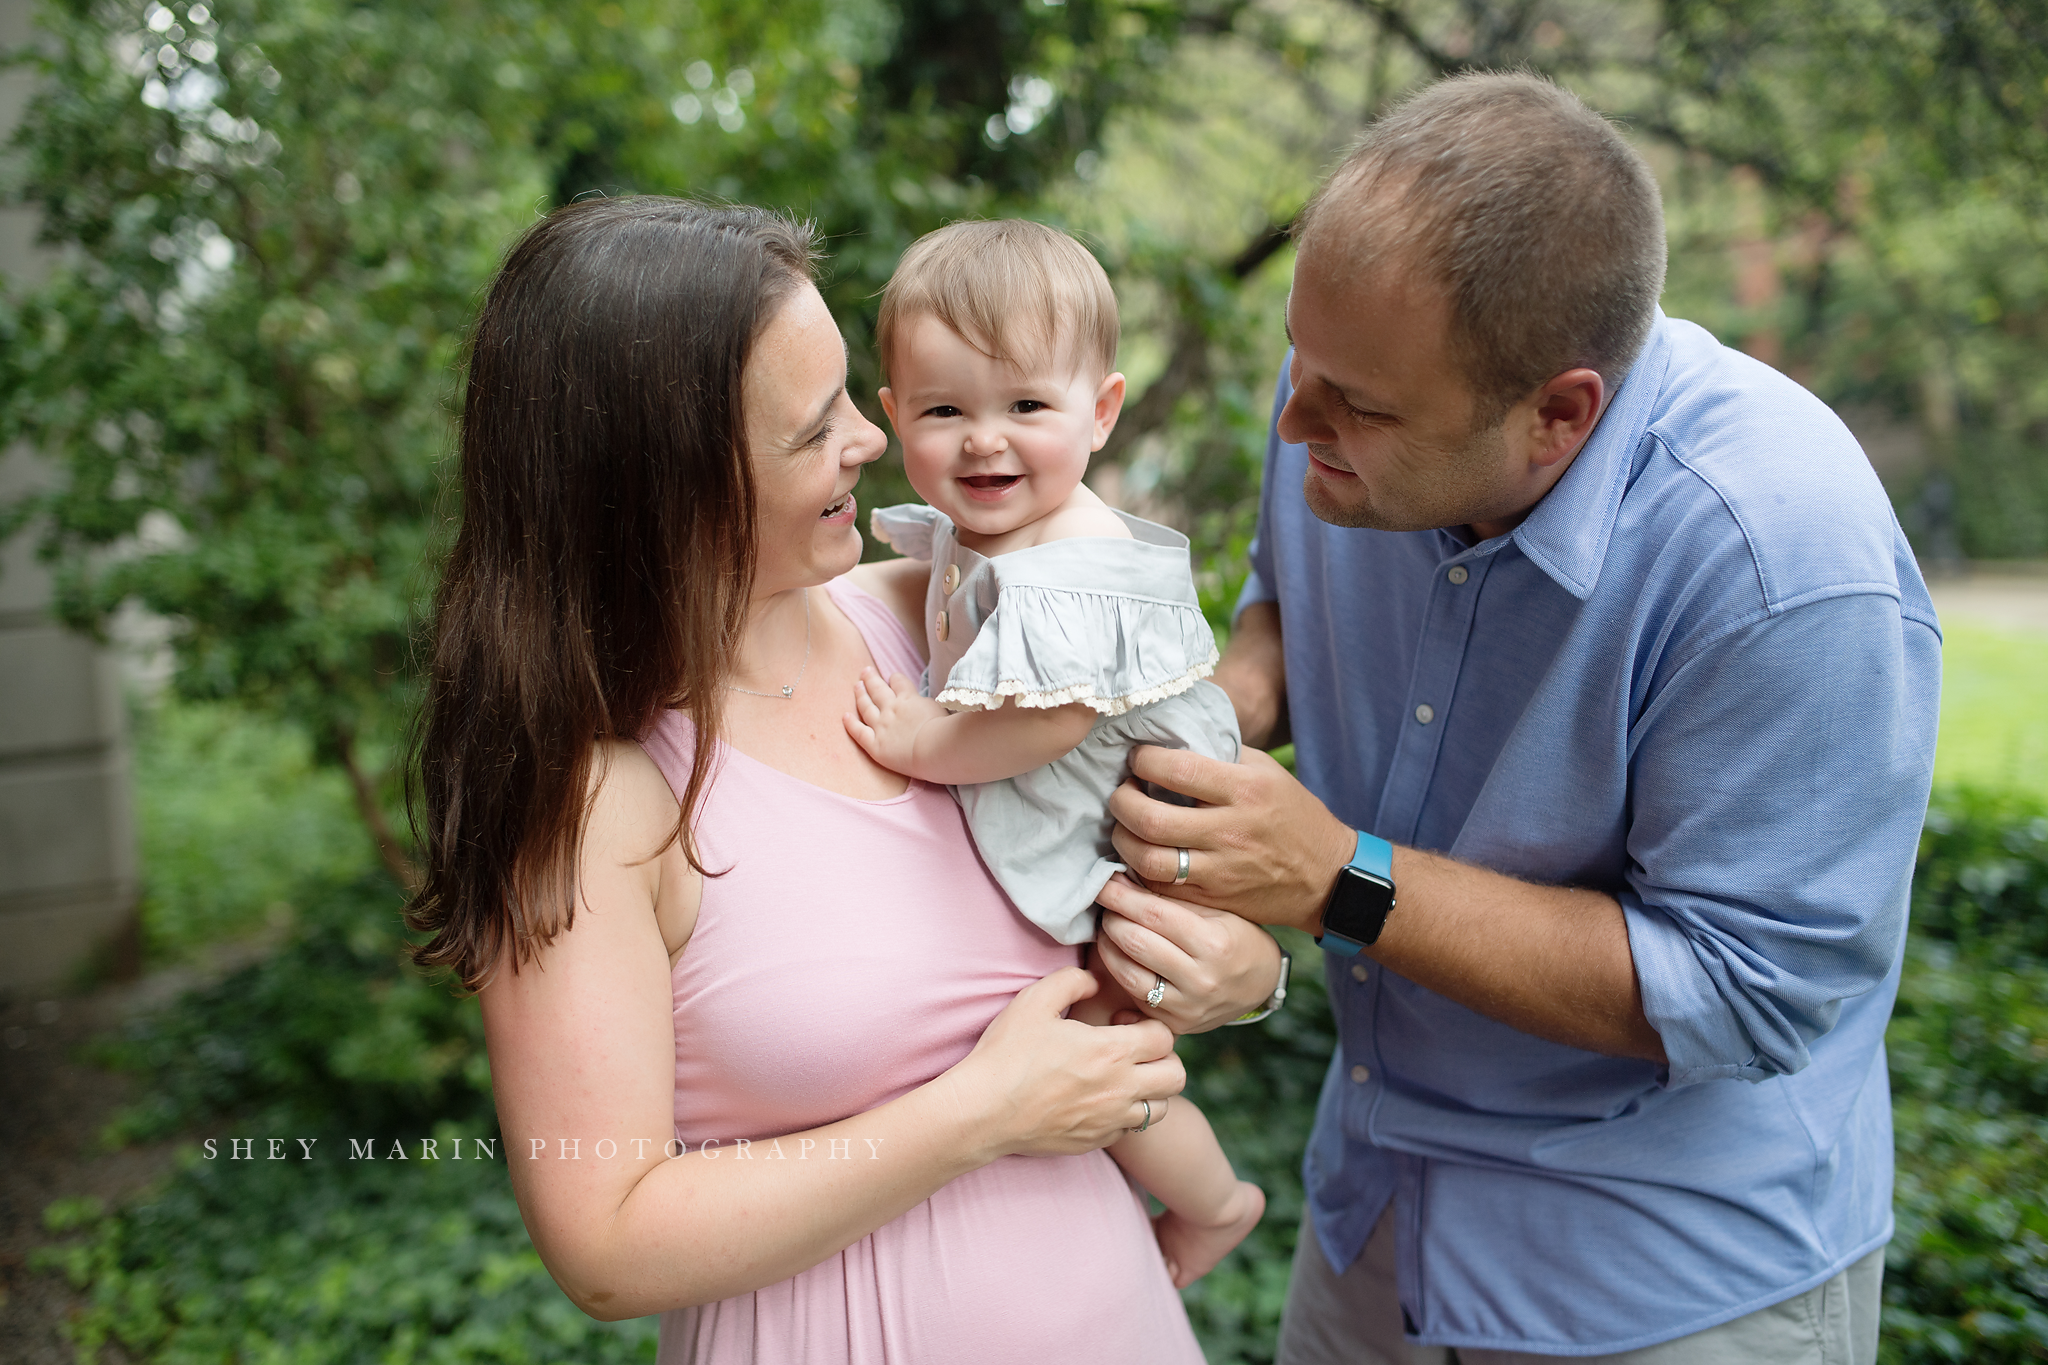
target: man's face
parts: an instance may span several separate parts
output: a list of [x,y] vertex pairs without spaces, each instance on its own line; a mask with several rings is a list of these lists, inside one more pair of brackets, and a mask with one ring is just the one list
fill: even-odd
[[1442,290],[1413,270],[1385,263],[1361,272],[1347,266],[1341,244],[1312,240],[1302,246],[1288,307],[1293,391],[1277,422],[1281,440],[1305,445],[1310,456],[1303,494],[1316,517],[1336,525],[1401,531],[1495,522],[1527,511],[1517,476],[1527,465],[1510,448],[1501,425],[1473,430],[1474,396],[1449,348],[1449,303]]

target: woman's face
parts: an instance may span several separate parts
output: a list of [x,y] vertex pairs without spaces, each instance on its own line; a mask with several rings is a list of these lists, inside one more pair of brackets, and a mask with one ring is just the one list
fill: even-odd
[[880,457],[886,448],[886,435],[859,412],[846,393],[847,360],[843,339],[817,290],[806,282],[786,301],[757,338],[743,377],[743,409],[756,490],[757,532],[755,599],[829,581],[857,565],[862,551],[853,492],[861,466]]

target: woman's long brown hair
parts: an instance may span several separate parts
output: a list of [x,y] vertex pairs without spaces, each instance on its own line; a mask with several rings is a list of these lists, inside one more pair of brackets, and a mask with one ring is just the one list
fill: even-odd
[[514,245],[489,291],[472,336],[460,440],[461,520],[437,599],[426,707],[415,745],[413,813],[428,869],[407,918],[433,937],[413,950],[421,965],[449,968],[474,991],[506,960],[515,971],[574,921],[577,864],[599,743],[640,738],[664,708],[684,707],[696,722],[692,768],[676,833],[693,867],[703,870],[686,828],[709,775],[729,669],[747,608],[754,567],[754,498],[743,425],[742,376],[754,338],[809,275],[815,257],[810,230],[764,210],[645,197],[581,202],[552,213]]

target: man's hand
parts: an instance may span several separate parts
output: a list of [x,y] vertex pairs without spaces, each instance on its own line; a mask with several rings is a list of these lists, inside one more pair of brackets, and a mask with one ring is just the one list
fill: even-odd
[[[1541,886],[1415,849],[1395,846],[1393,870],[1398,903],[1379,939],[1364,953],[1391,970],[1468,1008],[1538,1037],[1605,1054],[1664,1061],[1663,1043],[1644,1015],[1624,914],[1614,896],[1588,889]],[[1112,838],[1123,861],[1158,891],[1268,924],[1287,924],[1315,935],[1334,877],[1356,850],[1356,834],[1274,761],[1252,750],[1235,766],[1182,751],[1143,745],[1131,754],[1134,775],[1204,802],[1193,810],[1153,800],[1131,783],[1112,794],[1109,807],[1120,823]],[[1189,882],[1174,888],[1180,847],[1190,849]]]
[[1095,951],[1104,969],[1140,1003],[1159,980],[1166,981],[1166,990],[1159,1006],[1141,1006],[1145,1013],[1166,1023],[1177,1034],[1204,1032],[1262,1006],[1279,980],[1279,950],[1272,937],[1238,916],[1157,895],[1120,873],[1096,897],[1105,909]]
[[901,673],[885,680],[877,669],[867,666],[856,681],[854,691],[855,711],[844,718],[848,732],[876,762],[898,773],[917,777],[915,752],[918,732],[925,724],[948,716],[945,706],[921,696],[915,683]]
[[1353,855],[1357,836],[1277,762],[1258,750],[1245,750],[1240,764],[1225,763],[1183,750],[1141,745],[1131,753],[1134,776],[1199,800],[1201,808],[1180,807],[1148,797],[1135,780],[1110,795],[1109,810],[1118,822],[1112,841],[1125,864],[1156,889],[1169,887],[1176,877],[1180,848],[1190,852],[1189,881],[1170,891],[1174,897],[1234,913],[1260,924],[1284,924],[1316,934],[1321,910],[1337,872]]

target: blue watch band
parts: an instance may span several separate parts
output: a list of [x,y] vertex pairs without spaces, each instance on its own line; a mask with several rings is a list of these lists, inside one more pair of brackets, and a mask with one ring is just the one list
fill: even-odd
[[[1390,842],[1364,831],[1358,831],[1354,854],[1347,866],[1368,874],[1382,884],[1391,907],[1392,879],[1392,846]],[[1357,955],[1365,945],[1376,939],[1380,925],[1384,923],[1384,912],[1363,940],[1349,936],[1330,927],[1327,922],[1331,908],[1326,904],[1322,931],[1315,940],[1325,951],[1342,956]],[[1339,886],[1343,884],[1344,872],[1339,870]],[[1333,889],[1332,897],[1333,903],[1337,894]]]
[[1388,881],[1392,880],[1391,864],[1393,847],[1390,842],[1363,831],[1359,831],[1355,853],[1349,864],[1370,872]]

